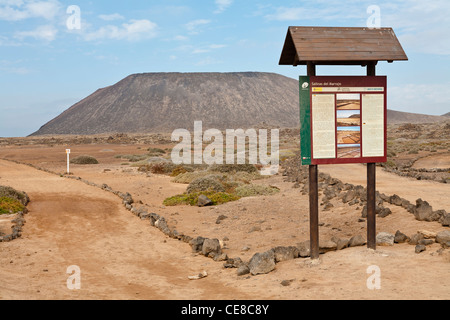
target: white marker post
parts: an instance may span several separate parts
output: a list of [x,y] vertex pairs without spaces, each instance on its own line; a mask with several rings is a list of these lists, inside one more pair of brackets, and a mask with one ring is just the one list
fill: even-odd
[[69,156],[71,151],[70,149],[66,149],[67,159],[67,174],[70,174],[70,170],[69,163],[70,163]]

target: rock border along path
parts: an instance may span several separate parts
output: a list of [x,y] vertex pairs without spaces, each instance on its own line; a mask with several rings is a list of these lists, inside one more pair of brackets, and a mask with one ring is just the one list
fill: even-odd
[[[224,262],[223,268],[236,268],[238,277],[249,274],[254,276],[260,274],[267,274],[274,270],[277,263],[294,259],[310,257],[310,250],[309,241],[302,242],[295,246],[283,247],[276,247],[262,253],[255,253],[249,261],[245,262],[240,258],[230,258],[226,253],[222,252],[222,245],[220,240],[201,237],[194,238],[179,232],[174,228],[170,228],[165,218],[156,213],[149,213],[144,206],[138,207],[134,206],[134,201],[131,194],[114,190],[106,184],[99,185],[82,178],[70,175],[63,175],[35,165],[14,160],[2,159],[6,161],[29,166],[35,169],[63,177],[80,181],[86,184],[112,193],[121,198],[123,204],[126,209],[142,220],[149,220],[150,225],[158,229],[168,237],[175,239],[190,245],[193,253],[199,253],[218,262]],[[442,226],[449,226],[450,214],[443,210],[433,211],[427,202],[420,199],[417,200],[416,206],[412,205],[409,201],[396,195],[389,196],[377,192],[377,214],[382,217],[387,212],[381,210],[383,201],[401,206],[415,215],[418,221],[442,221]],[[364,187],[346,183],[321,172],[319,189],[323,190],[325,207],[329,200],[342,194],[338,197],[345,203],[356,204],[356,198],[363,203],[366,192]],[[434,241],[426,241],[423,232],[419,231],[410,238],[398,231],[395,236],[382,232],[378,233],[377,238],[378,245],[391,245],[406,242],[416,246],[416,254],[426,250],[426,246],[437,242],[441,244],[443,250],[450,247],[450,231],[447,230],[427,238]],[[321,254],[331,251],[342,250],[349,247],[364,246],[367,242],[360,234],[347,239],[334,238],[327,241],[321,241],[319,245]],[[307,192],[308,184],[303,181],[307,178],[305,174],[299,174],[294,183],[303,183],[303,192]],[[394,239],[389,243],[385,242],[385,238]],[[23,221],[20,226],[25,222],[22,216],[18,221]],[[16,233],[20,237],[20,232]]]

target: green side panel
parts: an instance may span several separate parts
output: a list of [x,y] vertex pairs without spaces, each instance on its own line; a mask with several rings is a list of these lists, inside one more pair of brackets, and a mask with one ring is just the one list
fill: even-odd
[[310,77],[306,76],[301,76],[299,81],[300,89],[300,131],[301,153],[302,165],[311,165],[312,150],[311,149],[311,110],[310,101],[311,94],[310,81]]

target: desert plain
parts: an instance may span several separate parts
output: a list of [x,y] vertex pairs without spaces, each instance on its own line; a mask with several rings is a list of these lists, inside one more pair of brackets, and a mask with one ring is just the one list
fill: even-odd
[[[147,156],[149,148],[166,149],[166,157],[174,145],[166,135],[57,136],[0,139],[0,185],[6,185],[27,193],[30,199],[21,237],[8,242],[0,242],[0,299],[27,300],[75,299],[178,300],[306,300],[318,299],[343,300],[421,300],[450,299],[450,250],[431,240],[424,252],[416,253],[415,246],[407,242],[378,247],[374,252],[363,245],[322,253],[318,261],[300,257],[279,262],[271,272],[254,276],[250,274],[238,275],[235,268],[224,268],[225,261],[217,261],[192,250],[190,244],[168,236],[145,219],[141,219],[124,206],[123,199],[110,190],[130,194],[136,204],[164,218],[169,226],[192,238],[201,237],[221,240],[222,250],[228,257],[249,261],[255,253],[261,253],[277,247],[295,246],[309,239],[309,197],[296,152],[299,146],[298,130],[282,130],[281,141],[281,167],[279,173],[251,183],[277,188],[276,194],[246,197],[220,205],[202,207],[186,205],[166,206],[163,200],[186,191],[187,184],[178,183],[169,175],[143,171],[121,155]],[[377,167],[377,191],[388,197],[396,195],[414,205],[420,197],[436,210],[450,211],[450,187],[448,183],[450,147],[446,135],[428,136],[432,129],[449,131],[448,125],[438,124],[431,128],[423,126],[390,126],[389,163]],[[350,204],[339,195],[329,200],[326,208],[320,203],[320,240],[328,242],[332,239],[349,239],[355,236],[366,238],[366,221],[362,215],[363,202],[355,200]],[[433,240],[437,234],[450,228],[437,221],[420,221],[403,207],[386,202],[382,205],[392,213],[377,219],[377,233],[384,232],[394,234],[399,231],[411,238],[418,233]],[[346,184],[366,186],[366,170],[364,165],[319,166],[320,173]],[[70,157],[89,155],[97,159],[98,165],[70,165],[71,176],[66,174],[66,149],[71,149]],[[69,266],[78,266],[81,271],[81,289],[70,290],[67,285]],[[380,287],[374,289],[369,286],[372,265],[380,269]],[[3,214],[0,218],[0,233],[7,234],[14,216]],[[188,278],[205,271],[207,276],[198,280]],[[326,190],[322,188],[319,199],[323,199]],[[436,170],[436,162],[442,170]]]

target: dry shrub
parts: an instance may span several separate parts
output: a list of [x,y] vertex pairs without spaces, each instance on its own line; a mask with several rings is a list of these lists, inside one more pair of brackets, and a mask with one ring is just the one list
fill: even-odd
[[188,172],[183,166],[179,166],[177,167],[172,171],[171,175],[172,177],[176,177],[187,172]]
[[195,180],[199,178],[205,177],[209,175],[211,175],[211,173],[206,171],[197,171],[193,172],[187,172],[179,175],[173,179],[173,182],[183,184],[189,184]]
[[89,156],[83,155],[85,156],[80,156],[75,158],[70,161],[70,163],[75,164],[83,165],[92,164],[99,164],[98,160],[91,156]]
[[138,171],[143,172],[150,172],[154,174],[158,174],[165,175],[171,174],[175,168],[174,164],[170,162],[154,162],[156,163],[151,163],[139,166]]
[[213,177],[209,176],[197,179],[190,183],[187,189],[188,194],[206,191],[219,192],[225,192],[225,188],[223,184]]
[[237,187],[234,194],[240,197],[247,197],[263,195],[272,195],[277,193],[280,191],[278,188],[270,186],[262,185],[254,185],[252,184],[248,185],[244,185]]
[[150,172],[154,174],[165,174],[165,169],[166,167],[164,163],[157,163],[150,165]]
[[214,164],[209,167],[208,170],[213,172],[228,173],[245,172],[250,173],[254,173],[258,171],[255,165],[249,164],[226,164],[220,165]]

